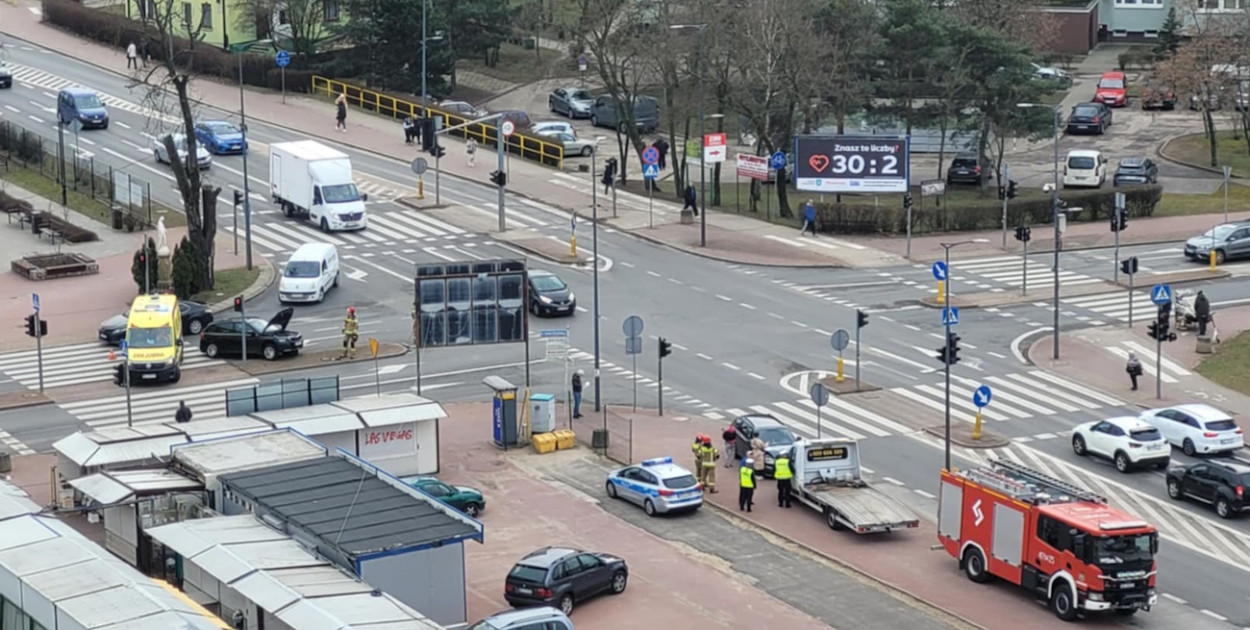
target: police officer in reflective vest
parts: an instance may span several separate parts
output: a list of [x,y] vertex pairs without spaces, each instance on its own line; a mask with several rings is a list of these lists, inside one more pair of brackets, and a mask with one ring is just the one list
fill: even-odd
[[718,451],[712,444],[711,436],[703,436],[703,442],[699,452],[700,465],[699,472],[699,481],[702,483],[709,493],[717,493],[716,486],[716,463],[720,455]]
[[778,499],[779,507],[791,508],[791,493],[792,489],[791,484],[793,473],[791,467],[789,452],[784,452],[775,459],[774,477],[777,481],[778,489]]
[[739,470],[740,478],[739,507],[740,511],[752,512],[753,498],[756,485],[756,473],[753,466],[753,461],[745,457]]
[[359,330],[354,307],[349,306],[346,317],[344,321],[342,332],[344,336],[343,341],[343,353],[340,358],[345,358],[354,359]]

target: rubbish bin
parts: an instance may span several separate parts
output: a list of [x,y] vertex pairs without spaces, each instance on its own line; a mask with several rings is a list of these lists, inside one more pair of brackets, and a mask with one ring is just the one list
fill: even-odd
[[496,445],[505,448],[518,445],[518,430],[516,400],[517,387],[509,382],[497,376],[488,376],[481,382],[494,391],[493,404],[493,439]]
[[0,450],[0,473],[9,473],[12,469],[11,454]]

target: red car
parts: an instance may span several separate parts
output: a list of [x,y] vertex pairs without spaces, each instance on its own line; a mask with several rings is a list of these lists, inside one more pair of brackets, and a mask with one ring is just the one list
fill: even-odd
[[1124,73],[1116,71],[1104,73],[1099,81],[1096,91],[1094,101],[1102,103],[1110,107],[1122,107],[1128,104],[1126,81]]

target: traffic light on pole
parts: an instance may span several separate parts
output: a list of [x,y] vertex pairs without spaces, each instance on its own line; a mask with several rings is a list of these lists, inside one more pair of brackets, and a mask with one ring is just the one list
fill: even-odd
[[1156,321],[1148,324],[1147,328],[1148,332],[1148,336],[1153,339],[1159,339],[1159,323]]
[[1138,270],[1138,260],[1136,256],[1121,261],[1121,271],[1128,275],[1134,275]]
[[936,349],[937,352],[936,357],[939,362],[943,364],[949,365],[949,346],[945,345]]
[[911,193],[907,192],[904,196],[903,201],[903,206],[905,211],[910,211],[913,207],[913,198]]
[[119,363],[115,365],[113,379],[114,384],[118,386],[123,386],[125,381],[125,363]]
[[857,327],[862,328],[867,326],[869,322],[868,314],[861,310],[857,309]]
[[664,338],[659,338],[658,342],[659,346],[659,355],[661,358],[669,356],[672,352],[671,348],[672,344]]
[[949,346],[948,357],[951,365],[958,363],[960,359],[958,355],[960,350],[958,343],[961,339],[958,335],[952,332],[948,334],[948,348]]
[[1007,199],[1015,199],[1018,195],[1018,186],[1017,182],[1013,180],[1009,180],[1007,185],[1006,196]]
[[1015,236],[1016,240],[1023,242],[1028,242],[1031,238],[1031,227],[1024,225],[1016,227]]
[[234,302],[233,309],[236,312],[243,312],[243,307],[244,301],[242,296],[237,296],[239,297],[234,298]]
[[236,190],[233,193],[233,205],[237,207],[242,205],[243,201],[243,195],[242,191]]
[[506,186],[507,180],[507,174],[501,171],[497,170],[490,173],[490,180],[495,184],[500,187]]

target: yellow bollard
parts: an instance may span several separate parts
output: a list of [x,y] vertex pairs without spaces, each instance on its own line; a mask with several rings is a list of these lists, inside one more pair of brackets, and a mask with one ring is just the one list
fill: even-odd
[[419,179],[418,184],[418,199],[424,200],[424,194],[423,179]]
[[974,430],[973,428],[972,439],[975,440],[981,440],[982,414],[981,410],[978,410],[975,419]]
[[839,357],[837,361],[837,367],[836,382],[840,383],[844,381],[844,362],[842,357]]
[[570,257],[576,259],[577,257],[577,251],[576,236],[572,235],[570,239],[570,244],[571,250]]
[[945,302],[944,281],[939,280],[937,283],[937,296],[936,303],[940,304],[944,304]]
[[1212,272],[1216,271],[1217,264],[1216,263],[1216,257],[1215,252],[1216,251],[1212,250],[1209,255],[1209,268]]

